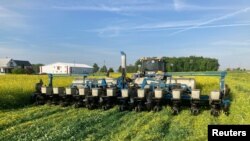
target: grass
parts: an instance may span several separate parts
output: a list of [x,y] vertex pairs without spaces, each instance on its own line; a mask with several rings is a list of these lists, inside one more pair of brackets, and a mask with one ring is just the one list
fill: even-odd
[[[2,75],[4,76],[0,76],[0,109],[4,109],[20,107],[30,104],[30,97],[31,93],[33,93],[35,89],[35,83],[39,82],[40,79],[42,79],[45,85],[48,85],[48,76],[46,75]],[[54,80],[54,85],[57,86],[69,86],[73,79],[72,77],[56,77]]]
[[[3,110],[0,110],[0,140],[108,140],[139,140],[207,140],[207,124],[250,124],[250,113],[249,109],[250,101],[250,73],[230,73],[226,79],[231,89],[232,100],[230,110],[231,115],[227,116],[222,114],[217,118],[210,116],[210,111],[205,110],[197,116],[191,116],[188,109],[182,110],[180,114],[176,116],[171,115],[171,111],[170,107],[166,107],[161,111],[156,113],[152,112],[143,112],[139,113],[133,112],[118,112],[116,107],[107,111],[97,110],[90,111],[84,108],[78,109],[71,107],[49,106],[51,105],[37,106],[31,106],[28,100],[30,95],[34,90],[34,84],[42,78],[47,83],[47,76],[19,75],[10,75],[0,76],[0,106]],[[214,77],[196,77],[197,81],[197,87],[201,88],[204,93],[216,88],[218,84],[218,79]],[[60,86],[67,86],[72,82],[73,77],[59,77],[55,79],[55,85]]]

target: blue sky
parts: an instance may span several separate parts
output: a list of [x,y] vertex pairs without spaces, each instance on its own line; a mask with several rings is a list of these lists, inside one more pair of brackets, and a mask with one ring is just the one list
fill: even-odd
[[46,64],[60,61],[69,62],[85,63],[91,65],[95,62],[102,66],[105,60],[107,66],[117,68],[120,63],[120,51],[126,51],[128,58],[128,63],[131,64],[137,59],[144,56],[188,56],[192,55],[219,58],[221,69],[229,67],[242,67],[250,69],[250,0],[211,0],[207,1],[203,0],[66,0],[0,0],[0,58],[7,57],[29,60],[33,63],[42,63]]

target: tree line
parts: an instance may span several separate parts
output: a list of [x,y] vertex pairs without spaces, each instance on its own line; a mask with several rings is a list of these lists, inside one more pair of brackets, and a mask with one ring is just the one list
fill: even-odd
[[100,68],[95,62],[93,65],[93,71],[92,69],[93,73],[100,72],[104,72],[105,73],[110,72],[114,72],[114,69],[110,67],[109,70],[106,65],[104,65]]
[[[166,68],[167,72],[180,72],[199,71],[216,71],[218,70],[220,65],[219,64],[218,59],[213,58],[199,57],[195,56],[191,56],[189,57],[163,57],[166,63]],[[138,71],[138,65],[140,65],[140,61],[138,60],[133,64],[128,65],[126,69],[128,73],[134,73]],[[101,68],[95,63],[93,66],[93,71],[94,73],[99,71],[102,72],[106,72],[108,71],[105,65]],[[121,72],[121,66],[120,66],[117,71],[117,72]],[[109,68],[113,70],[111,72],[115,71],[112,69],[114,68]]]
[[[199,71],[218,71],[220,65],[219,64],[218,59],[205,57],[190,56],[188,57],[163,57],[166,63],[166,71],[169,72],[180,72]],[[17,74],[38,74],[39,72],[39,67],[45,65],[43,64],[32,64],[32,68],[30,69],[21,69],[19,68],[13,69],[12,73]],[[112,67],[108,68],[105,64],[101,67],[99,67],[97,63],[93,63],[93,73],[101,72],[103,73],[112,72],[116,72]],[[126,71],[129,73],[136,73],[138,70],[138,65],[140,65],[140,61],[138,60],[133,64],[131,64],[127,65]],[[228,68],[225,70],[230,71],[246,71],[246,69],[242,68]],[[121,72],[122,70],[120,65],[119,67],[116,71],[117,72]]]
[[220,65],[219,64],[218,59],[212,58],[199,57],[195,56],[192,56],[188,57],[164,57],[164,60],[167,62],[166,67],[167,71],[170,72],[180,72],[197,71],[218,71]]

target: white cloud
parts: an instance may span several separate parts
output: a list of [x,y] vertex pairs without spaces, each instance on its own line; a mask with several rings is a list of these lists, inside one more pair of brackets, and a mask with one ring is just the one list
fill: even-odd
[[241,41],[237,41],[225,40],[221,40],[219,41],[213,42],[212,45],[228,46],[233,46],[237,48],[238,49],[237,47],[240,46],[245,46],[250,47],[250,40]]
[[207,25],[195,26],[199,23],[201,23],[203,22],[199,20],[195,20],[193,21],[180,21],[164,22],[148,24],[141,25],[127,26],[119,25],[109,26],[102,28],[98,29],[86,30],[83,31],[89,32],[93,32],[97,33],[100,37],[116,37],[122,34],[122,33],[131,32],[151,32],[158,31],[177,30],[185,30],[190,28],[195,29],[217,28],[236,27],[246,26],[250,26],[250,21],[246,22],[231,23],[225,24],[219,24]]
[[235,7],[231,7],[219,6],[215,6],[211,7],[207,6],[203,6],[192,4],[186,2],[186,0],[173,0],[173,6],[176,11],[187,11],[185,10],[193,11],[197,11],[212,10],[222,10],[231,9],[235,9]]
[[138,29],[156,29],[171,28],[177,28],[190,26],[194,25],[199,22],[201,22],[201,20],[192,20],[188,21],[172,21],[166,22],[156,23],[150,24],[140,25],[133,28],[140,30]]
[[0,16],[1,18],[8,17],[17,17],[21,16],[21,15],[4,7],[2,6],[0,6]]
[[81,10],[84,11],[105,11],[114,12],[118,12],[122,10],[121,8],[115,7],[110,7],[102,5],[103,6],[53,6],[53,8],[61,10],[77,11]]
[[204,22],[199,23],[193,26],[180,30],[177,31],[170,34],[168,35],[170,36],[174,35],[190,30],[195,28],[199,28],[201,26],[213,23],[219,21],[227,19],[238,15],[244,13],[248,12],[250,9],[250,7],[246,7],[248,8],[241,9],[235,12],[230,13],[222,16],[211,19]]
[[90,1],[92,2],[87,1],[79,3],[73,3],[61,5],[57,4],[53,6],[52,7],[52,8],[60,10],[75,11],[97,11],[116,12],[125,12],[144,11],[151,11],[168,10],[172,10],[171,3],[168,3],[170,4],[157,0],[146,0],[140,1],[136,0],[132,0],[126,1],[128,0],[122,1],[124,0],[119,1],[115,0],[102,1],[96,0]]
[[[154,27],[150,28],[150,27],[144,29],[140,29],[137,31],[159,31],[170,30],[174,30],[178,29],[179,30],[183,30],[187,28],[187,27],[191,27],[194,25],[185,25],[185,24],[182,26],[177,26],[179,25],[173,26],[175,25],[171,26],[166,26],[158,27],[160,28]],[[249,26],[250,26],[250,23],[234,23],[230,24],[220,24],[212,25],[202,26],[196,27],[193,29],[199,29],[214,28],[218,28],[233,27]]]
[[52,8],[60,10],[75,11],[97,11],[116,12],[120,12],[151,11],[163,11],[174,10],[178,11],[187,10],[220,10],[231,9],[235,9],[235,7],[216,6],[214,7],[201,6],[187,3],[183,0],[173,0],[173,4],[171,1],[159,0],[118,0],[120,1],[114,0],[109,0],[105,1],[101,0],[92,0],[90,1],[83,1],[79,3],[74,3],[74,2],[63,4],[65,5],[59,4],[55,4],[57,5],[52,6]]
[[180,0],[173,0],[173,2],[175,10],[178,10],[176,11],[181,10],[187,5],[185,4],[184,3],[184,2]]
[[17,28],[21,28],[26,27],[26,22],[25,24],[24,16],[12,10],[6,8],[2,6],[0,6],[0,29],[9,30],[7,29]]
[[124,30],[119,27],[115,26],[110,26],[112,27],[106,27],[102,29],[98,30],[98,35],[101,37],[115,37],[119,35],[120,35],[121,30]]
[[3,45],[0,44],[0,58],[8,57],[13,58],[21,58],[25,56],[23,56],[26,52],[26,50],[22,48],[14,48],[9,46]]
[[166,22],[154,23],[150,24],[136,25],[124,26],[119,23],[118,25],[113,24],[113,26],[109,26],[97,29],[89,30],[83,30],[89,32],[93,32],[97,33],[100,37],[116,37],[120,35],[121,33],[126,32],[139,32],[154,31],[163,30],[178,29],[182,29],[188,26],[192,26],[196,24],[196,23],[200,21],[174,21],[170,22]]

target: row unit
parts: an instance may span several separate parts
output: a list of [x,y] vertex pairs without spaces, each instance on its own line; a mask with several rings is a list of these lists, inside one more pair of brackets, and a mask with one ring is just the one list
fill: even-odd
[[[67,95],[75,95],[77,92],[75,88],[71,88],[55,87],[54,88],[48,87],[42,87],[42,93],[45,94],[61,94],[65,93]],[[172,99],[177,99],[175,100],[181,99],[181,94],[182,96],[183,90],[181,89],[176,89],[172,90]],[[190,96],[191,96],[191,99],[198,100],[200,99],[201,95],[201,93],[199,89],[193,89]],[[137,89],[137,97],[140,98],[145,98],[146,94],[149,93],[149,89]],[[154,89],[154,97],[157,98],[163,98],[164,94],[164,90],[162,89]],[[210,99],[213,100],[220,100],[220,92],[218,91],[212,91],[210,94]],[[117,92],[117,89],[113,88],[107,88],[106,91],[107,92],[107,96],[116,96]],[[100,96],[102,93],[102,89],[100,88],[93,88],[91,90],[92,92],[92,96]],[[121,95],[124,99],[125,98],[129,97],[129,93],[131,93],[131,90],[129,89],[122,89],[121,91]],[[78,88],[78,93],[83,96],[90,92],[88,88]]]

